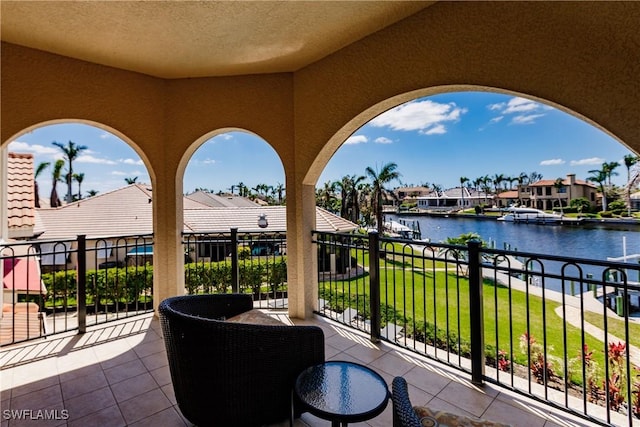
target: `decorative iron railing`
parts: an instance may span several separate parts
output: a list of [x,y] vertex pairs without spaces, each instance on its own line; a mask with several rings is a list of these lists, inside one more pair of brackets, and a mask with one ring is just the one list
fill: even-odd
[[636,264],[570,258],[487,248],[475,240],[460,246],[379,237],[376,233],[362,235],[315,232],[314,237],[318,252],[319,313],[371,334],[371,339],[391,342],[469,373],[474,383],[491,382],[602,424],[640,425],[640,287],[640,266]]
[[203,293],[249,293],[253,295],[256,306],[266,308],[287,308],[287,291],[286,234],[282,232],[256,233],[239,233],[237,229],[231,229],[229,233],[183,233],[183,244],[185,248],[185,291],[190,294]]
[[103,323],[153,311],[153,269],[152,265],[153,249],[153,236],[117,236],[94,239],[79,236],[73,240],[45,240],[11,243],[0,245],[0,255],[3,280],[3,315],[0,320],[1,332],[0,344],[5,345],[74,330],[85,332],[87,325]]

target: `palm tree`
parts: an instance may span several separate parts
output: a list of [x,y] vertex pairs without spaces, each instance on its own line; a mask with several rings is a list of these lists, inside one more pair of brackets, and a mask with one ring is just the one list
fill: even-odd
[[340,217],[347,219],[349,216],[349,209],[350,193],[353,186],[353,179],[350,175],[346,175],[339,181],[335,181],[335,187],[340,190]]
[[488,202],[487,197],[491,190],[492,179],[487,175],[484,176],[479,178],[481,188],[484,193],[485,197],[485,206]]
[[90,190],[87,192],[88,196],[88,197],[92,197],[98,194],[100,192],[96,190]]
[[247,197],[248,195],[248,188],[243,182],[239,182],[236,186],[238,189],[238,195],[242,197]]
[[440,195],[443,189],[441,185],[434,183],[433,183],[431,187],[436,196],[437,201],[437,205],[439,208],[440,202]]
[[130,178],[124,178],[125,181],[127,185],[135,184],[138,178],[138,176]]
[[602,165],[602,171],[605,172],[607,179],[607,183],[610,188],[611,186],[611,180],[612,176],[616,176],[619,174],[614,170],[621,165],[617,162],[615,161],[613,162],[604,162]]
[[278,205],[282,205],[283,203],[284,198],[283,197],[283,193],[285,192],[285,188],[283,184],[279,182],[278,182],[276,186],[273,189],[274,194],[277,195]]
[[372,188],[372,209],[375,213],[377,228],[379,235],[382,236],[384,228],[383,219],[383,198],[385,189],[385,185],[394,180],[398,179],[401,175],[396,171],[397,167],[397,163],[390,162],[385,164],[379,172],[368,166],[365,171],[367,175],[371,180]]
[[78,184],[78,188],[77,199],[80,200],[82,199],[81,194],[81,185],[84,179],[85,174],[83,173],[77,173],[79,174],[74,174],[74,178]]
[[505,176],[502,174],[495,174],[493,178],[492,179],[494,186],[496,195],[499,193],[501,184],[505,180]]
[[623,159],[624,159],[624,163],[627,170],[626,198],[627,207],[628,211],[628,215],[630,216],[631,205],[630,194],[632,184],[631,183],[631,173],[630,171],[632,166],[638,162],[639,158],[634,155],[625,155]]
[[58,159],[55,163],[53,168],[52,177],[52,187],[50,197],[50,205],[52,208],[56,207],[61,206],[61,203],[57,193],[57,183],[61,181],[61,172],[63,167],[65,163],[63,159]]
[[321,207],[330,211],[334,211],[334,203],[336,199],[335,192],[336,182],[326,181],[321,189],[316,190],[316,204]]
[[469,182],[469,178],[462,176],[464,177],[460,177],[460,181],[461,201],[461,210],[464,210],[464,184],[467,182]]
[[66,176],[67,190],[67,194],[65,198],[68,204],[73,200],[72,189],[73,168],[72,164],[73,162],[83,150],[87,149],[89,147],[82,145],[77,145],[70,140],[66,146],[58,142],[53,141],[52,144],[62,150],[68,162],[68,173]]
[[522,186],[528,184],[529,177],[525,172],[521,172],[516,179],[517,181],[517,187],[519,206],[522,206],[522,202],[521,193],[522,195],[521,188]]
[[555,188],[560,208],[561,214],[563,214],[563,209],[562,202],[560,198],[560,192],[564,187],[564,179],[560,177],[554,181],[553,187]]
[[42,162],[40,163],[39,163],[35,171],[34,176],[34,205],[36,208],[40,208],[39,195],[39,188],[37,180],[38,177],[43,171],[45,169],[50,165],[50,162]]
[[539,173],[534,171],[535,172],[531,172],[528,177],[528,182],[529,184],[534,183],[542,179],[543,177],[543,175]]
[[606,190],[605,185],[607,178],[607,173],[603,170],[591,170],[587,172],[593,175],[586,178],[586,180],[597,183],[600,191],[602,195],[602,211],[607,211],[607,205]]
[[360,219],[359,189],[361,185],[361,182],[366,178],[362,175],[358,176],[355,175],[351,177],[351,186],[347,197],[348,201],[347,218],[354,223],[358,223]]

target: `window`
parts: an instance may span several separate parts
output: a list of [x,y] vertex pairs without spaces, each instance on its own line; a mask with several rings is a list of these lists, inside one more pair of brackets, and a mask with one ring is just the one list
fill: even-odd
[[566,194],[567,192],[567,187],[563,187],[565,186],[561,187],[557,189],[557,193],[562,194]]
[[551,196],[552,192],[552,187],[545,187],[545,195],[547,196]]
[[41,263],[43,265],[65,265],[68,261],[68,249],[65,243],[60,242],[58,243],[44,243],[40,245]]

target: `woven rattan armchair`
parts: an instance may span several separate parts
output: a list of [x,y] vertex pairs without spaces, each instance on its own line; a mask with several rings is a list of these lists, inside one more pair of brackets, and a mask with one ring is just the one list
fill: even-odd
[[251,295],[229,294],[214,295],[195,295],[168,298],[160,304],[159,311],[173,386],[179,408],[187,419],[198,426],[257,426],[287,420],[291,413],[291,391],[297,375],[307,367],[324,361],[324,336],[322,330],[315,326],[281,326],[234,323],[223,320],[252,309],[253,301]]
[[403,377],[395,377],[392,382],[393,421],[393,427],[421,427],[422,425],[420,419],[413,408],[409,397],[407,383]]

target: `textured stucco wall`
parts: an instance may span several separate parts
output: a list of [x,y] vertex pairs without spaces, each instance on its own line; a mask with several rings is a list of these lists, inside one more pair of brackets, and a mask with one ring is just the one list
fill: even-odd
[[101,125],[134,145],[152,175],[156,255],[155,293],[157,301],[180,291],[183,280],[180,238],[182,218],[182,176],[190,155],[210,136],[220,129],[244,129],[260,136],[273,146],[286,168],[290,315],[306,318],[315,304],[317,280],[311,232],[314,225],[314,186],[324,166],[346,137],[377,114],[393,106],[416,97],[446,91],[488,89],[523,95],[544,101],[594,123],[640,153],[640,33],[637,29],[640,18],[640,2],[440,2],[398,23],[341,50],[295,73],[214,78],[164,80],[75,60],[3,43],[0,88],[2,145],[33,126],[56,121],[81,120]]
[[[315,182],[323,165],[345,138],[361,125],[388,108],[421,95],[447,91],[483,88],[527,96],[559,107],[598,126],[634,150],[640,153],[640,78],[640,2],[440,2],[321,61],[295,73],[296,138],[307,142],[310,149],[297,153],[299,171],[312,170],[305,182]],[[308,117],[317,117],[321,112],[322,122],[309,122]]]

